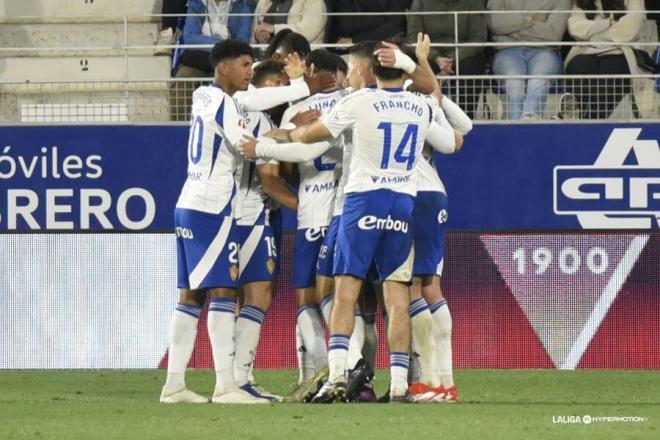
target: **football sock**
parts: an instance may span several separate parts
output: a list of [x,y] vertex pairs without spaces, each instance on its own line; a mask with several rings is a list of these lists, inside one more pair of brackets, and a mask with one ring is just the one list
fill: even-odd
[[332,308],[334,301],[334,294],[329,294],[322,299],[320,304],[320,308],[328,330],[330,327],[330,319]]
[[365,338],[362,353],[366,362],[371,368],[375,370],[376,358],[378,342],[378,337],[375,322],[375,314],[364,314],[365,326]]
[[298,383],[301,383],[313,377],[315,373],[315,366],[313,361],[309,355],[304,345],[300,331],[298,326],[296,323],[296,350],[299,372],[299,376]]
[[390,359],[391,380],[390,395],[399,395],[404,393],[408,387],[407,379],[408,375],[409,361],[409,354],[401,352],[390,352]]
[[436,387],[440,385],[437,369],[435,356],[435,349],[433,329],[433,319],[424,298],[418,298],[410,303],[409,308],[409,312],[411,319],[411,326],[412,332],[411,345],[413,356],[419,367],[419,374],[415,371],[413,379],[432,387]]
[[353,332],[350,338],[347,360],[347,366],[349,369],[353,369],[357,363],[362,357],[362,350],[365,339],[365,321],[363,316],[359,309],[356,309],[355,316],[355,323]]
[[297,320],[304,346],[309,354],[312,358],[316,369],[316,371],[328,365],[327,351],[325,338],[325,334],[316,305],[305,305],[298,308]]
[[259,341],[260,333],[263,321],[265,317],[265,311],[256,306],[248,305],[242,308],[236,322],[235,333],[235,344],[234,373],[236,384],[240,386],[247,382]]
[[452,331],[452,319],[447,304],[446,299],[443,298],[430,306],[430,310],[433,318],[433,331],[435,342],[436,362],[439,369],[441,382],[444,387],[448,388],[454,385],[452,365],[452,347],[451,343]]
[[334,334],[330,336],[328,356],[329,364],[329,382],[346,381],[346,377],[345,375],[350,336],[341,334]]
[[235,327],[235,300],[232,298],[211,298],[209,303],[208,320],[208,331],[211,344],[216,375],[216,387],[213,395],[230,391],[236,387],[234,376],[234,353],[235,345],[234,341]]
[[201,313],[201,307],[192,305],[179,303],[177,305],[170,322],[170,342],[168,356],[168,371],[165,387],[170,390],[176,391],[185,388],[185,374],[187,366],[194,348],[197,331],[198,320]]

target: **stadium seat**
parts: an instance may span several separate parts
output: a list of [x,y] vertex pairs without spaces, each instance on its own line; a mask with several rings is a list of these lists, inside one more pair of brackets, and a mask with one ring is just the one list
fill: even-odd
[[159,18],[146,16],[146,14],[160,13],[161,0],[99,0],[93,1],[73,0],[0,0],[0,10],[5,12],[0,18],[0,23],[41,22],[60,22],[64,20],[68,22],[124,22],[124,16],[132,16],[129,21],[157,22]]

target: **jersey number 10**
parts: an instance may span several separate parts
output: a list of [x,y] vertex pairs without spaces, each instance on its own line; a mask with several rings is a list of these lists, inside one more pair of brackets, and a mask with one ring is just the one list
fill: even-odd
[[[417,143],[418,131],[418,124],[408,124],[399,144],[395,151],[393,156],[395,161],[399,163],[406,163],[406,170],[412,169],[415,158],[415,151]],[[392,122],[381,122],[378,126],[379,129],[384,131],[384,135],[383,156],[381,162],[381,169],[387,169],[389,166],[392,142]],[[406,150],[409,145],[409,148],[406,156]]]

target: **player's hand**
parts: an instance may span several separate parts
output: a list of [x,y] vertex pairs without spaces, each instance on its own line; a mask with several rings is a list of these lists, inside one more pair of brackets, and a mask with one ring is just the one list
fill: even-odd
[[383,47],[375,51],[374,54],[376,55],[379,62],[383,67],[393,68],[395,64],[396,60],[396,55],[395,51],[399,51],[399,47],[392,43],[386,42],[382,42]]
[[321,112],[318,110],[310,110],[306,111],[299,112],[289,121],[298,127],[305,124],[317,120],[321,116]]
[[296,79],[302,77],[305,73],[307,69],[305,61],[295,52],[287,55],[285,62],[286,64],[284,69],[288,76],[290,80]]
[[280,141],[289,142],[291,141],[290,134],[290,130],[282,129],[276,129],[266,133],[262,136],[266,137]]
[[325,90],[336,88],[336,76],[328,72],[322,72],[314,73],[314,66],[312,65],[309,73],[305,76],[305,80],[310,90],[310,95],[312,95]]
[[417,44],[415,50],[415,54],[418,60],[427,60],[430,54],[431,44],[430,36],[428,34],[424,34],[420,32],[417,37]]
[[[353,42],[352,38],[350,37],[342,37],[337,40],[337,44],[351,45]],[[344,49],[349,49],[347,48],[341,48]]]
[[257,156],[256,151],[257,139],[246,135],[243,135],[243,143],[239,147],[240,154],[244,157],[249,160],[255,160]]

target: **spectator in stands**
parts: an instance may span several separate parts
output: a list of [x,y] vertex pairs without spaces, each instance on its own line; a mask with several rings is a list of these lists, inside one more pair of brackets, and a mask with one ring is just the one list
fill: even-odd
[[[566,30],[568,14],[546,13],[530,13],[523,14],[497,13],[489,15],[489,27],[492,33],[492,38],[495,42],[518,43],[553,42],[561,41]],[[493,60],[492,70],[495,75],[557,75],[562,73],[561,59],[557,47],[507,47],[498,48]],[[510,119],[537,119],[542,117],[550,82],[546,79],[508,79],[504,82],[508,99],[508,111]],[[543,0],[489,0],[487,8],[493,11],[567,11],[571,8],[571,0],[561,0],[550,2]]]
[[[167,46],[175,44],[179,17],[175,16],[162,16],[162,27],[160,32],[159,32],[157,44],[159,46]],[[162,3],[161,14],[181,14],[182,17],[186,12],[186,7],[188,0],[163,0]],[[157,50],[156,54],[171,54],[171,48],[164,48]]]
[[[593,119],[608,119],[615,108],[625,95],[632,91],[630,79],[607,78],[608,75],[643,73],[643,64],[652,63],[648,53],[634,50],[628,43],[638,41],[642,34],[646,15],[638,13],[629,13],[625,11],[644,11],[644,0],[576,0],[572,13],[568,20],[568,31],[576,41],[611,42],[611,45],[585,46],[574,46],[569,53],[565,62],[566,73],[570,75],[594,75],[598,79],[578,79],[568,82],[568,89],[577,99],[577,104],[584,118]],[[646,100],[636,92],[635,96],[638,106]],[[621,11],[620,13],[603,13],[608,10]]]
[[294,52],[298,54],[301,59],[304,59],[311,50],[309,41],[301,34],[295,32],[290,29],[282,29],[273,37],[264,53],[264,59],[275,58],[273,59],[282,60],[286,59],[287,55]]
[[[187,13],[192,14],[204,14],[200,15],[187,17],[183,31],[184,44],[198,45],[203,44],[212,45],[222,40],[231,38],[250,43],[252,21],[250,16],[231,16],[227,14],[252,13],[252,8],[243,0],[189,0]],[[187,49],[182,53],[181,64],[189,69],[179,69],[176,76],[211,76],[213,72],[209,58],[211,47],[207,49]]]
[[[322,43],[324,36],[327,17],[325,4],[323,0],[259,0],[256,7],[254,21],[254,30],[252,41],[258,43],[269,43],[276,33],[287,28],[304,36],[310,43]],[[289,15],[267,15],[276,13]]]
[[334,16],[330,18],[327,42],[348,45],[369,40],[381,41],[388,40],[393,37],[406,35],[406,19],[404,13],[410,5],[410,0],[334,0],[332,12],[341,13],[362,13],[397,12],[401,15],[357,16]]
[[[483,46],[462,47],[457,51],[452,47],[433,47],[429,59],[431,66],[442,75],[481,75],[485,73],[486,67],[486,60]],[[454,14],[445,14],[443,15],[409,15],[407,21],[407,41],[416,43],[418,33],[422,32],[430,35],[432,43],[455,43]],[[440,11],[444,12],[461,11],[484,11],[484,0],[414,0],[411,7],[411,12],[419,12]],[[458,14],[458,43],[481,43],[486,41],[487,33],[487,21],[485,15],[479,14]],[[474,119],[474,113],[482,87],[482,81],[468,80],[460,80],[458,102],[470,117]]]

